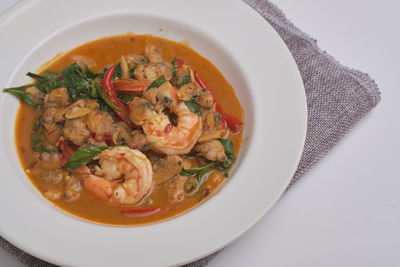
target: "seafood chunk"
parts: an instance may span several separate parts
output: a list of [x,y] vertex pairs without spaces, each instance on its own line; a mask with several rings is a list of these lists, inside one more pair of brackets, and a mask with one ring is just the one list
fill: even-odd
[[63,166],[63,162],[62,161],[59,153],[55,152],[51,153],[45,152],[39,152],[38,155],[39,162],[37,166],[38,167],[48,171],[53,171],[58,169],[62,167]]
[[57,200],[61,198],[61,192],[55,189],[50,189],[46,191],[44,195],[45,195],[46,198],[53,200]]
[[145,56],[153,63],[162,62],[163,60],[161,53],[161,51],[153,44],[149,44],[145,46]]
[[89,114],[87,118],[87,124],[90,131],[95,133],[97,135],[95,136],[103,137],[104,134],[110,134],[113,130],[113,120],[111,116],[108,112],[97,110],[92,110]]
[[42,121],[43,125],[46,130],[50,131],[56,128],[56,124],[54,120],[55,115],[57,111],[57,108],[47,108],[43,114],[42,119]]
[[207,159],[213,161],[218,161],[222,162],[227,160],[228,159],[224,151],[224,148],[219,140],[213,140],[207,142],[198,144],[195,148],[195,151],[199,153],[199,155],[203,156]]
[[153,170],[154,176],[153,178],[156,185],[164,182],[176,175],[182,170],[182,160],[179,156],[175,155],[168,155],[164,158],[160,158],[153,166]]
[[172,64],[168,62],[158,62],[156,63],[151,63],[143,65],[139,65],[134,71],[134,73],[135,77],[139,80],[148,80],[152,81],[157,79],[158,78],[163,75],[168,80],[170,76],[173,68]]
[[80,191],[82,190],[82,186],[80,181],[74,176],[67,176],[65,179],[65,186],[64,197],[67,202],[72,202],[76,200],[80,197]]
[[180,175],[177,175],[170,179],[165,183],[165,187],[168,193],[168,197],[171,202],[179,202],[184,200],[185,196],[185,184],[188,178],[188,177]]
[[36,87],[34,86],[29,86],[31,87],[27,87],[25,91],[32,97],[35,102],[39,104],[43,103],[44,94]]
[[140,201],[151,189],[153,182],[153,173],[151,164],[147,157],[138,150],[130,149],[126,147],[115,147],[104,151],[95,157],[100,160],[100,167],[96,168],[96,175],[92,174],[84,178],[84,187],[99,197],[114,202],[122,204],[134,204]]
[[154,142],[153,151],[160,152],[166,154],[184,154],[189,153],[196,143],[202,132],[202,126],[201,117],[190,111],[183,101],[181,103],[171,108],[171,111],[178,116],[178,122],[176,126],[172,126],[168,116],[162,113],[157,113],[153,115],[151,119],[145,121],[143,125],[143,130],[147,138],[150,142]]
[[136,66],[134,65],[144,64],[148,63],[148,59],[143,55],[127,55],[126,57],[126,61],[129,67]]
[[128,105],[130,111],[129,113],[129,117],[134,124],[139,125],[143,125],[143,124],[146,119],[150,119],[153,113],[152,108],[149,102],[144,98],[140,97],[135,97]]
[[44,102],[44,106],[45,108],[54,107],[56,108],[68,106],[69,104],[69,97],[67,93],[67,89],[63,87],[60,88],[52,90],[49,94],[46,95]]
[[150,144],[146,136],[142,131],[136,130],[137,131],[133,131],[132,136],[132,143],[134,146],[140,150],[144,150],[143,149]]
[[131,133],[131,129],[128,127],[127,127],[125,123],[121,122],[116,122],[118,123],[114,123],[113,127],[114,127],[112,135],[112,140],[115,145],[120,144],[124,145],[131,144],[133,138]]
[[184,85],[178,90],[177,95],[178,99],[184,101],[193,101],[198,102],[199,105],[205,108],[209,109],[213,106],[214,102],[214,98],[213,97],[207,90],[202,88],[195,82],[191,82]]
[[65,121],[63,133],[64,137],[70,140],[75,144],[79,146],[82,146],[87,140],[90,134],[90,131],[87,126],[86,119],[87,118],[82,117],[80,118]]

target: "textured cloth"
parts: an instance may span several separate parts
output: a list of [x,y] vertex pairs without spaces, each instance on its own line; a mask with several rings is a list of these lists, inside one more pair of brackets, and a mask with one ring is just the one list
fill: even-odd
[[[294,26],[274,4],[264,0],[244,0],[263,16],[276,30],[289,48],[299,68],[303,81],[306,93],[308,109],[308,125],[305,145],[301,160],[292,181],[291,185],[303,175],[314,165],[354,126],[358,120],[364,116],[380,102],[380,94],[376,84],[368,75],[359,71],[350,69],[344,66],[320,49],[314,40]],[[29,255],[16,248],[0,237],[0,246],[18,258],[22,263],[32,267],[45,267],[54,266]],[[217,252],[209,256],[184,266],[188,267],[197,267],[204,266],[215,257]]]

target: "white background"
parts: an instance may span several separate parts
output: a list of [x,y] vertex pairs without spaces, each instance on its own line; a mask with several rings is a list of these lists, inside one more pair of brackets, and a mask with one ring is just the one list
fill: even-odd
[[[208,266],[335,266],[400,266],[400,77],[400,2],[395,0],[368,1],[362,0],[274,0],[293,23],[316,39],[321,47],[344,64],[369,73],[377,82],[382,94],[382,100],[378,107],[365,117],[321,162],[290,189],[267,215],[254,227],[229,247],[223,250]],[[18,267],[23,265],[16,259],[0,248],[0,266]],[[18,0],[0,0],[0,13],[1,13]]]

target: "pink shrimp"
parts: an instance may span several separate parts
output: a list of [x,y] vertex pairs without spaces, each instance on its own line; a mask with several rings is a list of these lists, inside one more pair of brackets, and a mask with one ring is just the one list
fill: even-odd
[[176,126],[172,126],[167,115],[154,112],[152,117],[144,122],[143,126],[143,130],[149,142],[154,143],[152,150],[166,154],[188,154],[197,142],[202,132],[202,126],[201,117],[189,110],[185,103],[182,102],[170,107],[171,111],[176,114],[178,118],[178,122]]
[[138,150],[131,149],[126,147],[116,147],[105,150],[98,155],[97,154],[96,159],[100,159],[100,167],[96,166],[95,175],[91,174],[84,178],[84,188],[101,198],[106,199],[112,202],[122,204],[134,204],[140,201],[151,189],[153,182],[153,176],[152,167],[150,162],[145,155]]

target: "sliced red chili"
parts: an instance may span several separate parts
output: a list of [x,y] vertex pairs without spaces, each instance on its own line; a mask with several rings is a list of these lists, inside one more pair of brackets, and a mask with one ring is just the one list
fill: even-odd
[[239,132],[242,126],[242,122],[237,119],[237,118],[230,115],[226,113],[224,115],[224,119],[230,129],[235,133]]
[[175,64],[176,68],[181,68],[184,63],[185,62],[181,59],[177,58],[175,60]]
[[130,127],[138,129],[141,128],[130,121],[127,108],[117,97],[113,89],[112,80],[113,75],[115,70],[115,66],[111,66],[107,71],[105,75],[104,76],[102,84],[102,89],[106,94],[115,106],[119,108],[121,110],[118,110],[112,106],[111,106],[116,114]]
[[200,77],[197,72],[193,72],[196,80],[201,87],[205,89],[212,95],[213,95],[214,102],[216,105],[216,111],[221,114],[222,118],[222,125],[223,125],[225,129],[227,125],[228,127],[235,133],[240,131],[242,124],[239,119],[229,114],[225,113],[224,112],[222,106],[215,100],[215,96],[213,94],[211,90]]
[[112,140],[110,135],[108,134],[104,134],[103,136],[103,140],[108,146],[112,145]]
[[120,213],[126,216],[131,217],[140,217],[149,216],[159,212],[160,210],[161,212],[161,208],[150,208],[148,209],[138,209],[126,210],[122,210]]
[[[214,96],[210,88],[208,88],[208,87],[200,77],[196,71],[194,73],[195,79],[201,87],[207,90],[210,94]],[[215,103],[215,98],[214,101]]]
[[222,106],[217,102],[216,103],[216,111],[222,115],[224,114]]
[[165,131],[164,129],[165,133],[167,133],[171,132],[172,128],[171,129],[171,124],[169,124],[165,127]]
[[64,76],[65,75],[61,74],[58,79],[59,84],[61,84],[62,80],[63,80]]
[[77,148],[76,146],[71,144],[67,141],[59,141],[57,144],[57,146],[61,152],[61,154],[65,160],[67,160],[76,152]]

